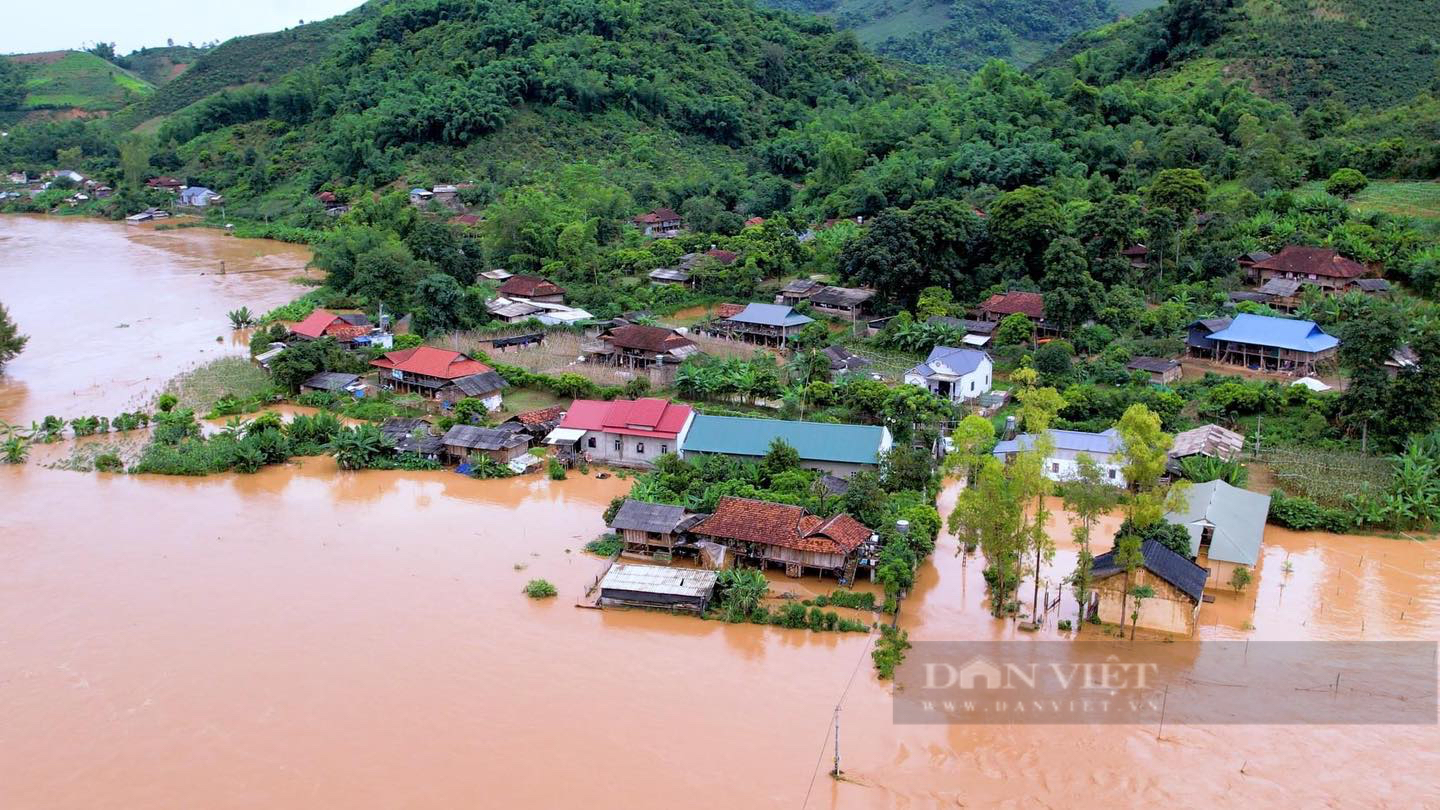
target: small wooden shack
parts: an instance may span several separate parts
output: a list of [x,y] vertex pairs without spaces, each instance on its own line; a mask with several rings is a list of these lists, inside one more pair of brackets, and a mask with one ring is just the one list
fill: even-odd
[[843,513],[827,519],[810,514],[802,507],[724,495],[718,502],[714,513],[689,529],[696,537],[726,546],[739,557],[765,565],[771,563],[783,565],[788,576],[797,577],[809,571],[821,574],[830,573],[845,581],[852,581],[858,562],[857,550],[872,537],[873,532],[851,516]]
[[468,461],[475,455],[486,456],[499,463],[505,464],[525,453],[529,449],[530,439],[525,433],[513,430],[505,430],[468,425],[454,425],[445,435],[442,440],[448,455],[458,462]]
[[608,526],[623,538],[626,550],[646,553],[671,552],[679,536],[679,527],[686,519],[685,510],[679,506],[644,502],[627,498]]
[[1151,383],[1157,385],[1164,385],[1180,380],[1182,373],[1182,366],[1176,359],[1148,356],[1139,356],[1132,359],[1127,366],[1127,370],[1143,372],[1147,374]]
[[[1129,588],[1148,584],[1154,591],[1154,595],[1141,601],[1137,627],[1192,636],[1198,624],[1198,615],[1208,574],[1207,570],[1155,540],[1147,540],[1142,545],[1143,564],[1129,576]],[[1134,609],[1134,598],[1126,596],[1126,579],[1124,570],[1116,564],[1114,550],[1094,557],[1092,573],[1095,591],[1092,600],[1092,608],[1103,622],[1119,625],[1131,622],[1130,614]]]

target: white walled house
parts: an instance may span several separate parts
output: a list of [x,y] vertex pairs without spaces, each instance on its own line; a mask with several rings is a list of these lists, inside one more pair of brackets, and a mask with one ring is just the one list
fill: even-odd
[[[1123,461],[1120,456],[1121,442],[1117,431],[1112,428],[1102,433],[1062,430],[1052,430],[1048,432],[1053,446],[1045,461],[1045,475],[1053,481],[1064,481],[1075,477],[1078,471],[1078,457],[1082,454],[1089,456],[1100,468],[1106,481],[1118,487],[1126,487],[1123,471]],[[1034,447],[1034,434],[1020,434],[1013,439],[997,443],[992,454],[1008,464],[1018,453]]]
[[904,377],[904,383],[922,387],[943,398],[955,402],[974,399],[990,391],[992,386],[993,362],[987,353],[974,349],[936,346],[931,351],[925,362],[909,370]]

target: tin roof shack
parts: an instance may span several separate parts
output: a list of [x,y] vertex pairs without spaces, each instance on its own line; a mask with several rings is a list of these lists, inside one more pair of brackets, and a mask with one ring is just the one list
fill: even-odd
[[507,424],[512,423],[520,425],[523,431],[535,439],[540,439],[547,435],[559,425],[565,413],[565,407],[557,405],[548,408],[528,411],[519,413],[507,420]]
[[519,431],[466,425],[455,425],[448,430],[442,440],[447,455],[457,462],[466,462],[476,455],[486,456],[498,463],[505,464],[526,453],[530,444],[529,436]]
[[[1077,458],[1082,453],[1090,457],[1101,469],[1107,482],[1119,487],[1126,485],[1122,470],[1124,461],[1120,458],[1121,442],[1117,430],[1113,428],[1101,433],[1053,429],[1048,432],[1053,448],[1045,460],[1045,475],[1052,480],[1064,481],[1074,477],[1078,470]],[[1034,446],[1035,436],[1027,433],[1018,435],[1014,439],[998,442],[992,451],[994,456],[1007,463],[1017,454]]]
[[821,351],[828,362],[832,375],[861,371],[872,366],[874,362],[863,356],[859,355],[840,345],[832,345]]
[[626,498],[608,526],[623,538],[626,550],[644,553],[671,552],[680,536],[682,526],[686,521],[685,510],[679,506],[644,502]]
[[729,337],[768,346],[783,347],[793,335],[806,325],[813,322],[812,318],[796,312],[789,306],[770,304],[749,303],[739,312],[715,323],[713,327],[716,331]]
[[1333,249],[1293,245],[1287,245],[1276,255],[1253,263],[1252,268],[1262,284],[1274,280],[1291,280],[1316,286],[1328,293],[1341,292],[1349,289],[1357,279],[1370,274],[1365,265],[1343,256]]
[[364,389],[364,385],[359,375],[333,372],[322,372],[314,375],[303,382],[299,387],[302,394],[308,392],[349,393]]
[[1214,356],[1218,361],[1244,366],[1253,370],[1299,374],[1314,374],[1320,365],[1335,359],[1340,341],[1324,331],[1312,321],[1290,319],[1239,313],[1227,327],[1209,334],[1208,338],[1214,345]]
[[716,571],[634,564],[614,564],[601,580],[599,604],[603,606],[626,606],[659,609],[680,610],[703,614],[713,596],[718,576]]
[[815,312],[850,321],[860,320],[869,311],[870,301],[877,295],[875,290],[863,288],[848,288],[827,286],[808,298]]
[[1238,267],[1241,269],[1243,278],[1248,282],[1254,283],[1258,274],[1254,268],[1256,263],[1270,259],[1273,255],[1265,251],[1253,251],[1240,256],[1236,259]]
[[774,301],[776,305],[796,306],[805,301],[809,301],[811,297],[825,289],[826,285],[808,278],[794,279],[787,283],[778,291]]
[[1132,359],[1126,370],[1142,372],[1147,375],[1151,384],[1164,385],[1180,380],[1182,373],[1181,363],[1174,359],[1149,356],[1140,356]]
[[[1142,601],[1136,625],[1147,629],[1187,635],[1194,633],[1208,575],[1206,569],[1172,551],[1156,540],[1147,540],[1142,545],[1143,565],[1129,576],[1129,586],[1149,585],[1156,593]],[[1131,620],[1129,615],[1134,609],[1134,599],[1126,597],[1126,578],[1124,570],[1116,565],[1113,550],[1095,557],[1092,572],[1094,587],[1090,610],[1098,615],[1101,621],[1122,626]]]
[[512,276],[504,280],[498,289],[499,295],[514,300],[521,300],[534,303],[564,304],[565,290],[557,284],[538,276],[521,274]]
[[585,345],[584,352],[591,361],[630,367],[645,367],[669,364],[679,364],[685,358],[698,352],[698,347],[691,339],[671,329],[637,324],[626,324],[609,329],[599,337],[597,342]]
[[952,329],[961,334],[964,345],[970,347],[983,347],[990,343],[994,332],[998,326],[998,322],[974,319],[965,319],[946,316],[932,316],[927,323]]
[[1187,503],[1185,509],[1164,515],[1167,522],[1184,527],[1190,535],[1190,556],[1200,566],[1208,571],[1208,583],[1211,588],[1237,590],[1231,581],[1237,567],[1253,571],[1259,560],[1271,496],[1234,487],[1218,479],[1190,487],[1185,495]]
[[729,547],[739,558],[755,562],[763,567],[771,563],[784,566],[787,576],[798,577],[809,571],[822,575],[833,574],[845,582],[853,581],[860,547],[869,541],[874,533],[849,515],[843,513],[827,519],[812,515],[802,507],[724,495],[717,504],[715,512],[691,528],[692,535]]
[[882,455],[892,448],[893,439],[889,430],[882,426],[838,424],[696,414],[679,440],[679,454],[684,457],[700,454],[719,454],[752,461],[764,457],[774,439],[780,439],[796,450],[803,467],[846,477],[862,469],[872,469],[878,466]]
[[615,466],[650,467],[658,456],[678,449],[679,438],[688,427],[694,415],[690,406],[655,398],[644,398],[636,400],[599,401],[595,400],[574,400],[558,427],[546,437],[545,442],[582,453],[591,461]]
[[447,404],[466,397],[483,398],[488,409],[495,410],[501,406],[501,391],[507,384],[492,368],[461,353],[427,346],[390,352],[370,363],[381,371],[379,381],[386,388],[412,393],[439,400]]
[[1202,455],[1229,461],[1239,456],[1244,446],[1244,437],[1240,434],[1214,424],[1207,424],[1175,435],[1172,448],[1169,454],[1170,458],[1177,461],[1187,457]]
[[1213,334],[1229,327],[1233,319],[1228,317],[1195,320],[1187,326],[1186,346],[1189,356],[1207,358],[1214,358],[1217,346],[1211,338]]
[[348,346],[358,338],[370,334],[372,326],[367,316],[361,313],[352,313],[336,314],[323,309],[315,309],[311,314],[291,328],[290,337],[298,341],[318,340],[324,337],[329,337],[342,344]]

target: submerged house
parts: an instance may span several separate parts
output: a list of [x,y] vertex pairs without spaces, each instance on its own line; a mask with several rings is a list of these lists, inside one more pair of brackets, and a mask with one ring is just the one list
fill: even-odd
[[682,458],[699,454],[716,454],[752,461],[765,457],[775,439],[782,440],[798,453],[802,467],[847,477],[857,471],[878,467],[882,457],[894,445],[889,429],[882,426],[838,424],[696,414],[680,438],[679,453]]
[[336,314],[323,309],[317,309],[290,329],[290,337],[295,340],[308,341],[329,337],[342,344],[351,344],[358,338],[369,334],[373,329],[368,317],[361,313]]
[[608,526],[623,539],[626,550],[647,553],[671,553],[687,527],[700,520],[695,516],[687,516],[684,507],[626,499]]
[[606,572],[599,585],[599,605],[604,606],[624,606],[657,609],[681,610],[698,613],[705,612],[713,595],[718,577],[717,571],[649,565],[623,564],[616,563]]
[[502,389],[508,385],[492,368],[461,353],[427,346],[390,352],[370,363],[380,371],[379,383],[388,389],[417,394],[449,404],[466,397],[482,399],[490,410],[498,409],[502,403]]
[[397,454],[411,453],[432,460],[438,460],[445,450],[442,439],[432,433],[430,424],[423,419],[413,418],[389,418],[381,424],[380,431],[393,446]]
[[635,400],[574,400],[559,424],[545,439],[545,443],[583,453],[590,461],[618,466],[649,467],[658,456],[677,450],[680,437],[695,416],[690,406],[656,398],[643,398]]
[[813,322],[812,318],[794,311],[791,307],[782,305],[750,303],[739,312],[724,319],[716,325],[719,331],[728,336],[768,346],[783,347],[791,337],[806,325]]
[[[1052,447],[1045,461],[1045,475],[1053,481],[1064,481],[1074,477],[1078,471],[1078,457],[1082,454],[1089,456],[1100,468],[1107,482],[1119,487],[1126,486],[1120,454],[1122,447],[1118,432],[1113,428],[1101,433],[1053,429],[1048,432]],[[1014,439],[998,442],[991,453],[1008,464],[1020,452],[1031,450],[1035,444],[1035,434],[1019,434]]]
[[1191,486],[1186,493],[1187,505],[1185,509],[1164,515],[1167,522],[1184,527],[1191,537],[1190,557],[1208,573],[1210,587],[1234,590],[1231,580],[1236,568],[1254,569],[1259,559],[1271,497],[1232,486],[1219,479]]
[[717,504],[715,512],[690,528],[691,534],[727,547],[741,560],[757,563],[763,567],[772,563],[784,566],[787,576],[797,577],[809,572],[834,575],[847,582],[852,581],[861,546],[869,542],[874,532],[849,515],[843,513],[827,519],[812,515],[802,507],[724,495]]
[[992,385],[993,362],[988,354],[977,349],[936,346],[931,350],[926,361],[905,372],[904,383],[924,388],[946,400],[957,402],[975,399],[989,392]]
[[[1128,579],[1130,588],[1148,584],[1156,593],[1142,601],[1136,625],[1148,629],[1187,635],[1194,633],[1208,575],[1207,570],[1155,540],[1147,540],[1142,545],[1143,565],[1135,570]],[[1126,578],[1124,570],[1115,561],[1115,551],[1111,550],[1094,558],[1092,572],[1094,589],[1089,610],[1097,614],[1101,621],[1117,625],[1130,622],[1129,613],[1134,610],[1134,597],[1126,599]]]
[[352,393],[363,389],[364,384],[359,375],[333,372],[322,372],[314,375],[304,381],[300,386],[301,393],[313,392],[342,393]]
[[[1327,334],[1312,321],[1247,314],[1237,314],[1228,325],[1199,338],[1209,346],[1205,350],[1216,360],[1260,371],[1292,373],[1304,375],[1314,373],[1321,364],[1334,359],[1338,351],[1339,339]],[[1193,351],[1196,347],[1196,327],[1208,328],[1203,320],[1192,323],[1190,344]]]
[[500,464],[506,464],[527,452],[530,442],[529,436],[520,431],[460,424],[452,426],[441,439],[447,455],[459,462],[471,461],[474,456],[485,456]]

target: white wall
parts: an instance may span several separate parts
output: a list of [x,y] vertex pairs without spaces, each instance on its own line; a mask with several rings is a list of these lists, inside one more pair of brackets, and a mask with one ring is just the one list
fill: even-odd
[[[676,451],[676,439],[666,436],[635,436],[589,430],[580,440],[580,449],[596,462],[627,465],[649,466],[663,453]],[[621,447],[615,448],[617,440]]]
[[[958,402],[976,398],[990,391],[993,383],[993,363],[987,358],[980,363],[975,370],[958,378],[953,384],[951,400]],[[917,374],[907,373],[904,378],[905,383],[925,388],[938,395],[939,391],[939,383],[924,378]]]

